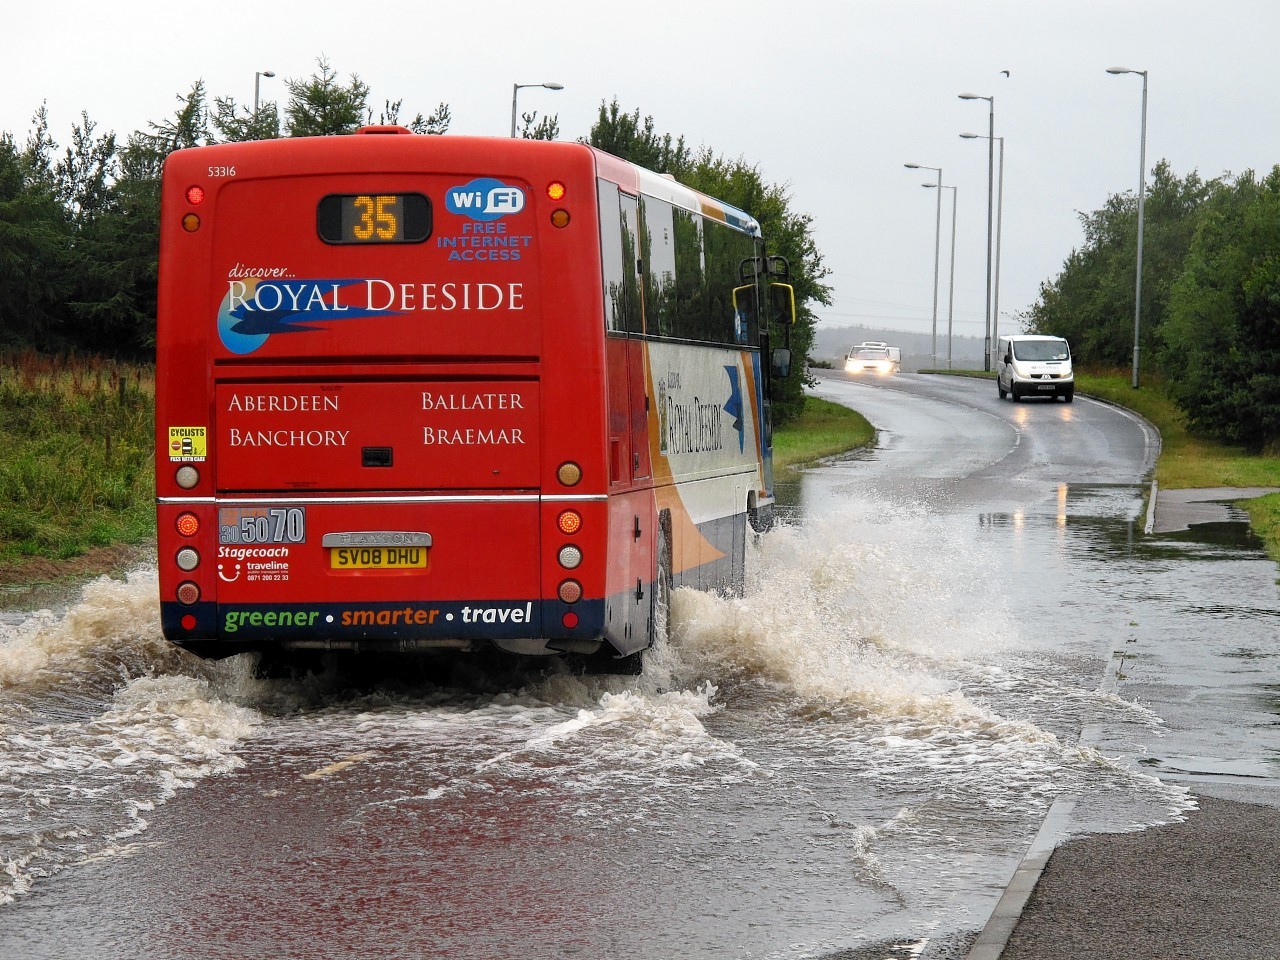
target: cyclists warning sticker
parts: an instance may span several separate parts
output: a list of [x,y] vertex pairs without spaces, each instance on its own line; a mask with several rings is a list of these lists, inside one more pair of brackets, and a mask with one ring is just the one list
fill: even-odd
[[207,455],[207,428],[202,426],[198,427],[172,427],[168,428],[169,442],[169,461],[174,462],[204,462]]

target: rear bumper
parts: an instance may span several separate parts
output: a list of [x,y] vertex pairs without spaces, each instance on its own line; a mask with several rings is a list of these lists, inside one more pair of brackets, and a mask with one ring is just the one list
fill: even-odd
[[271,647],[302,649],[470,649],[496,640],[501,645],[533,640],[552,651],[597,642],[604,634],[605,600],[583,600],[571,606],[578,623],[568,629],[562,620],[571,607],[556,600],[443,601],[418,599],[392,602],[234,604],[200,603],[188,607],[173,601],[161,602],[161,624],[167,639],[202,656],[219,657]]

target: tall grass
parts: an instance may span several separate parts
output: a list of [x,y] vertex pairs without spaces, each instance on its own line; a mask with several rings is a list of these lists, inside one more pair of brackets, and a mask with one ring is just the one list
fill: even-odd
[[94,358],[77,360],[25,353],[0,358],[0,563],[10,564],[32,557],[67,560],[93,547],[143,541],[154,533],[154,368]]

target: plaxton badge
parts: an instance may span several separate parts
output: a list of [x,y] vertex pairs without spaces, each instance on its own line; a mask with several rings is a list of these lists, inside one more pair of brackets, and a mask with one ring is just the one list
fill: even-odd
[[323,534],[322,546],[326,548],[353,547],[370,547],[411,546],[430,547],[432,543],[431,534],[424,532],[394,531],[362,531],[358,532],[336,532]]

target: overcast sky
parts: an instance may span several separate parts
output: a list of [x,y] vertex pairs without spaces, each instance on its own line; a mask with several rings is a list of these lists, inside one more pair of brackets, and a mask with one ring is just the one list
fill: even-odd
[[[988,133],[989,104],[958,99],[960,92],[994,97],[995,135],[1006,138],[999,330],[1008,331],[1082,238],[1077,211],[1094,211],[1113,193],[1137,191],[1143,78],[1104,72],[1115,65],[1149,72],[1147,169],[1165,157],[1179,176],[1267,171],[1280,160],[1280,7],[1274,0],[795,0],[695,0],[608,4],[593,0],[476,3],[225,0],[196,4],[136,0],[124,6],[77,0],[14,4],[5,14],[6,54],[0,61],[0,128],[24,143],[36,108],[47,102],[53,138],[64,148],[81,113],[120,138],[172,115],[197,78],[211,94],[253,103],[255,70],[277,74],[261,81],[261,100],[287,100],[284,79],[306,79],[322,54],[345,82],[355,72],[371,88],[370,104],[404,98],[402,117],[450,104],[453,134],[507,135],[513,83],[561,82],[564,90],[522,89],[519,110],[558,114],[563,139],[585,137],[603,100],[653,116],[657,129],[756,165],[767,182],[788,185],[794,211],[809,214],[835,299],[818,313],[826,326],[864,324],[925,333],[932,331],[936,207],[935,172],[904,169],[905,162],[943,168],[943,183],[958,187],[954,334],[982,336],[985,327],[988,187],[988,141],[960,139],[960,132]],[[943,191],[938,333],[946,333],[952,191]]]

